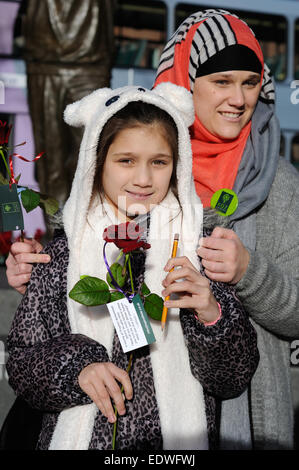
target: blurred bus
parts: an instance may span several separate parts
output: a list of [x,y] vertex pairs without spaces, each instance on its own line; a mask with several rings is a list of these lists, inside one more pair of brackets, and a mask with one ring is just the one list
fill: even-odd
[[119,0],[115,20],[115,29],[117,44],[117,51],[116,62],[113,77],[113,86],[120,86],[126,84],[141,84],[151,88],[161,52],[165,43],[185,18],[196,11],[208,8],[220,8],[231,11],[246,21],[255,33],[261,45],[267,63],[271,70],[276,82],[276,108],[282,130],[281,141],[281,154],[299,168],[299,0],[253,0],[249,2],[242,0],[191,0],[187,1],[167,0]]

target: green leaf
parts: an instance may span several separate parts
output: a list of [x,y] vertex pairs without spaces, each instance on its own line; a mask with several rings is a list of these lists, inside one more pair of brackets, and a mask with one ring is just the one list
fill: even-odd
[[143,283],[141,287],[141,293],[142,295],[146,295],[150,294],[150,290],[149,289],[145,283]]
[[53,198],[45,196],[46,195],[40,195],[40,207],[49,215],[55,215],[59,209],[59,204],[57,200]]
[[69,294],[70,298],[84,305],[89,306],[95,306],[105,304],[110,301],[110,295],[109,288],[105,281],[95,277],[86,276],[75,284],[75,285]]
[[124,294],[123,294],[120,292],[111,292],[111,297],[110,302],[112,302],[120,299],[125,297]]
[[[123,271],[123,266],[118,263],[114,263],[110,266],[110,270],[111,272],[113,277],[119,286],[119,287],[123,287],[125,283],[126,279],[126,273],[124,276]],[[111,277],[109,273],[109,271],[106,276],[107,283],[111,286],[109,287],[115,288],[115,287],[112,283]]]
[[164,302],[162,298],[156,294],[149,294],[145,299],[144,306],[145,310],[150,317],[155,320],[161,320],[163,308],[163,304]]
[[21,198],[24,209],[28,212],[32,211],[34,209],[39,205],[40,201],[40,197],[39,193],[36,192],[27,188],[27,189],[21,192]]

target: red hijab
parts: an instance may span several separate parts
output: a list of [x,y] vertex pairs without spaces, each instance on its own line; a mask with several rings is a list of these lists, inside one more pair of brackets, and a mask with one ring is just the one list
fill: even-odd
[[[225,47],[237,44],[245,46],[253,51],[262,65],[262,72],[264,67],[263,55],[260,46],[253,33],[246,23],[231,14],[214,10],[209,10],[196,13],[185,20],[167,44],[162,54],[154,86],[160,83],[168,81],[183,86],[192,92],[196,75],[197,67],[204,63],[210,58]],[[233,188],[242,156],[251,128],[251,121],[244,127],[238,137],[231,141],[224,140],[211,134],[203,125],[197,116],[190,130],[192,143],[193,157],[193,174],[197,193],[201,199],[204,207],[210,206],[210,200],[213,193],[222,188]]]

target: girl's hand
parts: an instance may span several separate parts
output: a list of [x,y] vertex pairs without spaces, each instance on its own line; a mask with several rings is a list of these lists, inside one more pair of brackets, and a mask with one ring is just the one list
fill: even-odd
[[249,253],[233,230],[220,227],[216,227],[213,231],[210,237],[205,237],[201,239],[201,245],[197,252],[197,253],[202,259],[202,264],[205,269],[205,273],[211,280],[235,284],[241,280],[247,269],[250,257]]
[[124,415],[126,411],[125,409],[124,400],[121,389],[115,379],[117,379],[123,386],[125,396],[129,401],[133,396],[133,390],[130,378],[127,372],[110,362],[104,363],[94,363],[90,364],[83,369],[79,375],[78,381],[81,388],[93,401],[97,406],[103,415],[107,417],[110,423],[114,423],[116,419],[113,407],[111,401],[112,398],[119,414]]
[[50,260],[50,256],[45,254],[39,254],[43,247],[40,243],[33,239],[25,239],[24,242],[17,242],[13,243],[6,261],[7,270],[6,272],[8,283],[11,287],[15,288],[20,294],[24,294],[27,287],[26,285],[30,279],[32,268],[32,263],[48,263]]
[[[189,308],[194,309],[199,320],[203,323],[209,323],[215,321],[219,316],[219,310],[217,302],[211,290],[208,279],[201,275],[188,258],[184,256],[169,259],[164,269],[165,271],[169,271],[174,267],[179,267],[168,274],[162,283],[165,288],[162,292],[163,297],[176,293],[180,298],[177,300],[173,300],[165,301],[165,306],[171,308]],[[175,282],[179,280],[181,282]]]

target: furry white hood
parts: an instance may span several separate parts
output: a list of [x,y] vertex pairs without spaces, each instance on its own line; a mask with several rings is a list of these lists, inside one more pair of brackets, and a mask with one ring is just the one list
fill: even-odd
[[179,198],[181,205],[200,204],[200,200],[196,194],[192,174],[192,152],[188,128],[194,122],[194,111],[192,95],[184,88],[170,83],[163,83],[151,91],[141,87],[125,87],[113,90],[106,88],[99,89],[89,95],[67,107],[64,114],[65,121],[69,124],[75,126],[85,126],[85,130],[81,145],[77,167],[70,196],[65,205],[64,212],[64,227],[69,240],[70,247],[74,249],[82,235],[82,231],[86,222],[87,212],[89,206],[94,177],[96,160],[96,151],[101,132],[107,121],[117,112],[133,101],[141,101],[155,105],[169,113],[177,125],[179,138],[179,156],[177,168]]
[[[104,228],[111,224],[120,223],[108,203],[89,209],[95,171],[96,151],[102,129],[109,118],[132,101],[142,101],[153,104],[169,113],[176,124],[178,131],[179,156],[177,170],[179,202],[170,190],[165,199],[151,211],[150,231],[148,240],[152,247],[146,252],[145,281],[151,290],[161,296],[162,282],[165,276],[163,268],[169,258],[174,233],[180,233],[179,254],[188,256],[194,265],[198,266],[196,249],[202,229],[202,205],[195,191],[192,173],[192,154],[188,128],[194,120],[193,100],[191,94],[184,88],[165,82],[151,91],[141,87],[126,87],[114,90],[106,88],[98,90],[66,108],[65,115],[66,122],[75,126],[84,125],[85,130],[80,149],[78,164],[70,196],[64,208],[63,217],[70,253],[67,284],[68,292],[84,273],[104,279],[106,270],[102,257],[103,240],[102,235]],[[169,309],[166,334],[161,334],[160,322],[150,321],[157,341],[150,346],[153,372],[163,438],[164,449],[204,449],[208,448],[207,428],[203,392],[200,384],[191,374],[188,354],[181,328],[178,309]],[[50,449],[87,449],[91,438],[94,420],[98,411],[95,404],[73,407],[61,413],[50,444]],[[106,306],[87,308],[68,298],[68,312],[72,333],[82,333],[94,339],[106,347],[108,354],[111,355],[114,329]],[[109,248],[109,261],[113,262],[119,251],[114,245]]]

